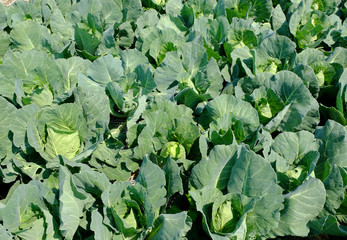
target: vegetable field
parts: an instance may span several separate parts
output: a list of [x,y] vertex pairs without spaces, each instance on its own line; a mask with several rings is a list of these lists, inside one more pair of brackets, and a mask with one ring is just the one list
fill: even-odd
[[188,239],[239,240],[326,236],[347,238],[347,59],[347,0],[59,0],[31,0],[17,1],[8,7],[0,3],[0,196],[0,240],[7,240],[73,240],[171,240]]

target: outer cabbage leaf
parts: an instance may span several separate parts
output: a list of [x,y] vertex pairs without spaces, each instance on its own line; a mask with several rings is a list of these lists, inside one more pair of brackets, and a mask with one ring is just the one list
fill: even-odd
[[[122,181],[129,179],[131,176],[131,170],[134,170],[128,166],[128,160],[127,156],[123,158],[121,154],[121,149],[123,146],[123,144],[112,138],[110,138],[99,144],[93,152],[91,156],[91,160],[89,161],[90,165],[94,167],[94,169],[105,174],[109,180],[113,180]],[[138,168],[138,164],[135,164],[135,167]],[[126,166],[123,165],[126,164]]]
[[299,236],[307,236],[310,230],[307,225],[309,221],[313,220],[321,211],[323,209],[326,197],[326,192],[323,183],[319,180],[314,178],[310,178],[301,185],[294,191],[284,195],[285,201],[284,203],[285,207],[281,212],[281,216],[279,224],[277,228],[272,231],[269,237],[292,235]]
[[215,146],[211,151],[207,159],[202,159],[198,164],[194,166],[190,175],[190,182],[194,188],[199,189],[210,185],[222,191],[224,191],[229,180],[231,172],[236,160],[238,147],[234,145],[225,146],[221,145],[219,146]]
[[257,68],[258,72],[268,71],[274,74],[278,71],[291,69],[293,65],[296,53],[295,49],[297,45],[287,37],[283,36],[274,35],[263,40],[257,49]]
[[[184,39],[180,38],[178,34],[172,29],[165,29],[161,30],[156,28],[154,27],[148,28],[140,29],[138,33],[141,38],[142,42],[141,48],[142,52],[147,53],[157,62],[157,65],[159,65],[165,57],[167,52],[174,51],[184,43]],[[141,23],[141,25],[143,24],[145,23]]]
[[298,47],[300,48],[315,47],[321,43],[325,39],[326,35],[331,27],[331,23],[329,17],[324,13],[316,10],[312,11],[308,10],[305,11],[304,9],[299,7],[297,11],[296,10],[290,19],[289,24],[290,31],[296,39],[298,43]]
[[121,52],[121,55],[122,65],[124,69],[125,75],[134,71],[138,65],[143,64],[148,64],[148,60],[146,56],[141,52],[135,49],[129,49]]
[[169,158],[163,169],[165,173],[166,183],[167,193],[167,197],[168,199],[177,192],[182,195],[184,192],[182,179],[180,175],[180,170],[178,164],[173,159]]
[[[313,98],[308,89],[304,85],[300,78],[295,74],[291,72],[287,71],[281,71],[274,76],[271,80],[266,82],[266,87],[272,90],[282,101],[284,106],[290,105],[288,111],[284,116],[277,130],[284,131],[292,131],[295,129],[299,130],[304,119],[307,114],[311,111],[318,112],[318,105],[313,105],[312,107],[312,102],[317,102]],[[316,117],[313,118],[313,127],[318,124],[319,118],[319,114],[316,114]]]
[[164,174],[163,170],[153,163],[146,157],[145,157],[140,168],[140,171],[138,176],[136,180],[136,182],[140,183],[146,190],[151,202],[154,209],[156,211],[163,205],[167,202],[166,201],[165,197],[167,193],[165,189],[166,183],[165,175]]
[[103,222],[103,218],[101,214],[96,210],[93,210],[91,216],[91,223],[90,227],[92,231],[93,231],[95,235],[94,236],[95,240],[111,239],[113,238],[113,234],[110,228],[106,226]]
[[257,41],[257,37],[254,31],[254,26],[253,28],[251,19],[244,20],[244,19],[233,18],[229,31],[228,30],[227,43],[231,44],[233,48],[236,48],[246,46],[251,49],[257,46],[258,42]]
[[1,239],[8,240],[12,240],[13,238],[12,233],[11,235],[1,223],[0,226],[0,235]]
[[328,234],[334,236],[347,236],[347,230],[345,226],[340,224],[338,220],[333,215],[329,215],[329,216],[310,222],[310,226],[312,233],[317,234]]
[[64,81],[64,90],[67,91],[76,86],[78,82],[78,74],[81,73],[86,74],[88,68],[90,64],[91,63],[87,60],[83,59],[75,56],[67,59],[57,59],[56,62],[61,71]]
[[59,170],[59,209],[60,225],[59,229],[64,237],[69,240],[72,239],[80,223],[80,217],[82,217],[84,206],[85,205],[84,201],[87,197],[77,190],[72,179],[72,175],[66,167],[61,166]]
[[96,52],[98,45],[100,44],[101,36],[89,33],[85,26],[80,25],[80,26],[76,24],[74,27],[74,39],[76,43],[76,51],[80,53],[80,55],[84,57],[93,60],[97,59],[94,56]]
[[73,35],[73,31],[72,24],[67,21],[66,20],[63,15],[60,9],[58,8],[56,9],[54,9],[50,19],[50,27],[52,31],[52,33],[56,34],[58,33],[62,35],[63,37],[68,39],[72,37]]
[[347,49],[342,47],[336,47],[328,57],[327,60],[328,63],[337,63],[344,67],[345,69],[347,66],[347,56],[346,58]]
[[0,116],[0,159],[4,159],[7,155],[10,157],[12,152],[12,144],[11,140],[9,136],[10,132],[10,125],[12,117],[12,116],[15,112],[16,108],[9,102],[4,98],[0,96],[0,110],[2,114]]
[[0,34],[0,58],[1,60],[3,56],[4,56],[8,49],[10,45],[10,38],[8,34],[6,32],[2,31]]
[[334,121],[330,120],[326,122],[325,126],[317,128],[315,134],[316,138],[322,140],[319,150],[320,154],[320,158],[317,167],[317,176],[324,180],[327,176],[329,174],[330,170],[334,164],[341,167],[346,167],[347,161],[346,162],[347,156],[347,136],[346,129],[340,124]]
[[240,121],[244,128],[246,138],[256,130],[259,125],[259,120],[258,115],[256,111],[250,104],[239,99],[231,95],[224,94],[219,96],[215,98],[206,105],[200,118],[200,123],[206,130],[210,123],[219,119],[224,118],[230,118],[232,124],[236,122],[236,121]]
[[[253,207],[248,211],[246,219],[247,229],[248,236],[264,235],[277,226],[280,218],[280,211],[283,207],[282,189],[276,184],[277,179],[276,174],[270,164],[265,159],[244,147],[242,147],[238,157],[231,171],[230,178],[228,182],[228,192],[231,193],[241,195],[241,201],[243,206],[249,204]],[[268,209],[265,212],[264,209]],[[252,203],[252,198],[254,202]]]
[[342,172],[346,171],[341,168],[334,165],[331,170],[330,173],[323,183],[324,183],[327,194],[326,202],[324,211],[320,214],[320,216],[324,215],[328,215],[328,213],[335,214],[339,213],[339,208],[340,208],[344,201],[345,195],[345,189],[346,185],[344,182],[343,176]]
[[41,2],[34,2],[30,4],[28,2],[22,1],[17,1],[8,9],[7,14],[7,24],[12,28],[19,24],[28,20],[34,20],[35,22],[42,23],[42,11],[41,13],[42,7]]
[[120,77],[124,75],[124,70],[122,66],[122,62],[118,59],[112,58],[114,57],[110,55],[106,55],[94,61],[90,66],[88,70],[88,76],[96,82],[100,84],[104,85],[110,82],[116,82]]
[[[4,59],[4,63],[0,66],[0,81],[1,85],[0,90],[1,95],[12,100],[14,98],[13,94],[15,93],[16,80],[22,80],[22,84],[19,84],[20,89],[19,90],[23,92],[19,97],[24,97],[27,95],[29,103],[32,95],[39,95],[44,90],[48,91],[53,96],[57,96],[63,92],[63,83],[61,73],[54,61],[43,52],[26,50],[22,52],[9,52]],[[21,104],[21,99],[17,102]],[[44,102],[48,102],[44,98]],[[18,92],[16,92],[17,96]]]
[[261,22],[265,22],[269,21],[271,15],[272,9],[272,1],[270,0],[254,0],[250,1],[242,0],[223,0],[223,1],[225,5],[226,16],[227,16],[230,22],[233,17],[244,18],[249,17],[253,17],[256,21]]
[[319,83],[314,71],[310,66],[302,64],[297,64],[293,71],[293,72],[297,74],[302,80],[303,81],[305,86],[309,89],[313,97],[317,98],[318,97],[319,89]]
[[289,25],[284,12],[283,11],[280,4],[277,5],[277,6],[273,8],[272,13],[272,17],[271,21],[273,29],[274,30],[279,34],[282,35],[288,36],[289,34]]
[[[154,75],[154,79],[156,83],[157,87],[159,91],[164,92],[170,89],[173,91],[177,88],[177,86],[179,80],[177,76],[183,71],[183,67],[178,54],[175,52],[169,52],[164,59],[160,64],[158,68],[156,68]],[[174,89],[175,84],[176,86]]]
[[87,121],[87,125],[91,131],[97,131],[98,128],[102,128],[107,129],[110,120],[109,111],[110,107],[109,106],[109,100],[105,92],[104,88],[103,88],[86,77],[79,75],[78,87],[77,88],[74,95],[75,97],[75,102],[82,108],[84,117]]
[[298,163],[301,159],[305,157],[306,154],[312,151],[317,151],[319,147],[318,142],[312,133],[305,131],[301,131],[297,132],[285,132],[280,134],[275,138],[274,142],[271,147],[271,149],[281,156],[286,160],[288,164]]
[[45,47],[45,43],[43,42],[49,40],[50,36],[49,30],[44,26],[40,25],[39,23],[32,20],[26,20],[28,21],[21,22],[16,25],[11,33],[11,39],[18,49],[25,50],[36,49],[41,50]]
[[32,104],[30,105],[24,106],[23,108],[19,109],[14,112],[12,120],[10,124],[10,128],[14,135],[13,136],[13,142],[16,147],[20,148],[25,152],[27,152],[30,148],[30,146],[27,139],[27,124],[29,120],[39,109],[38,105]]
[[152,231],[148,234],[147,238],[149,239],[158,240],[178,240],[184,238],[191,226],[191,221],[187,215],[187,212],[179,212],[181,213],[171,214],[162,214],[155,220],[153,224],[154,224]]
[[4,5],[2,4],[0,7],[0,14],[1,12],[0,17],[1,15],[0,20],[0,28],[2,29],[6,27],[7,25],[7,16],[8,8]]

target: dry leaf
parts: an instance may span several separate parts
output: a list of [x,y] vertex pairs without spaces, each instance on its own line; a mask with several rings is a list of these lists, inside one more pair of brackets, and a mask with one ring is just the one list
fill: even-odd
[[[16,0],[0,0],[0,2],[6,6],[9,6],[13,4]],[[24,0],[25,2],[29,2],[29,0]]]

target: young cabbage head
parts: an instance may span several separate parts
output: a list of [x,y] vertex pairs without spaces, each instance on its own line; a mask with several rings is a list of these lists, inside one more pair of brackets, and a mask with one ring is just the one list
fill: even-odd
[[171,141],[167,143],[166,143],[162,149],[161,152],[161,156],[167,158],[165,157],[169,157],[169,156],[173,158],[180,159],[185,158],[186,156],[185,148],[177,142]]

